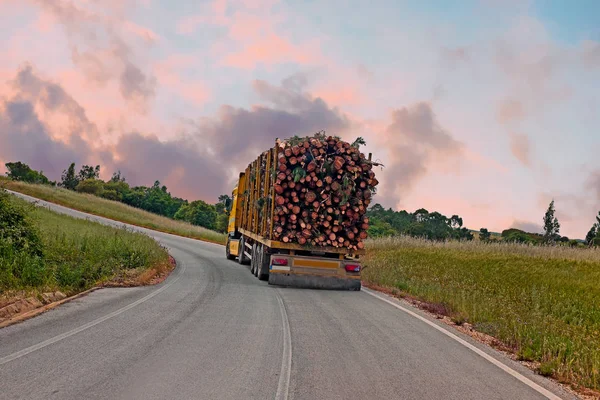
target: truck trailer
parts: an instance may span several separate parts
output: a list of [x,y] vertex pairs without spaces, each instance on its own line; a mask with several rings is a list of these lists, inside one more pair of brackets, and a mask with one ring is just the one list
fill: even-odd
[[[249,267],[251,273],[261,280],[268,280],[268,284],[306,288],[361,290],[361,257],[365,253],[363,241],[366,236],[366,229],[360,230],[355,227],[367,228],[368,219],[364,215],[371,195],[359,190],[361,199],[355,200],[356,183],[348,181],[352,178],[362,184],[362,175],[369,176],[368,182],[373,186],[377,184],[373,173],[368,174],[373,163],[355,148],[346,150],[342,145],[335,149],[349,160],[346,167],[340,166],[343,162],[336,156],[334,169],[325,170],[325,164],[334,157],[328,148],[326,136],[318,136],[317,142],[309,142],[310,138],[295,140],[301,144],[293,146],[294,154],[298,152],[298,166],[291,172],[289,158],[282,154],[290,148],[290,143],[276,140],[274,147],[264,152],[239,174],[238,182],[232,192],[226,247],[226,257]],[[325,179],[326,174],[333,175],[346,182],[346,189],[331,184],[338,191],[328,195],[325,190],[332,179]],[[319,174],[309,172],[315,165],[306,165],[311,162],[322,166]],[[312,203],[311,185],[321,197]],[[295,187],[303,186],[302,193],[290,192]],[[290,198],[288,208],[281,197],[285,195]],[[325,144],[315,150],[310,143]],[[282,226],[295,228],[289,232],[282,230]],[[297,149],[304,143],[309,143],[303,151]],[[310,225],[320,224],[321,231]],[[344,193],[353,195],[353,201]],[[300,213],[298,204],[305,209]],[[325,206],[321,214],[316,212]],[[298,220],[291,215],[299,214]],[[338,138],[329,143],[338,143]]]

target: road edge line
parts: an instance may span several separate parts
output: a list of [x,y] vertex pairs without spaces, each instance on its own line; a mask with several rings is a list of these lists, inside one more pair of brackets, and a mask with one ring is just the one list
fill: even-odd
[[119,315],[159,294],[171,286],[181,278],[187,266],[184,262],[183,268],[177,276],[170,282],[138,300],[110,313],[71,330],[53,337],[41,342],[1,358],[0,359],[0,366],[15,360],[67,338],[90,328],[114,317]]
[[15,316],[7,320],[0,323],[0,329],[7,327],[31,318],[43,313],[63,304],[84,296],[99,289],[104,288],[100,286],[97,286],[63,299],[50,303],[26,312]]
[[459,343],[512,376],[540,394],[551,400],[562,400],[562,398],[551,392],[495,358],[451,332],[439,326],[433,322],[393,301],[382,297],[369,289],[363,288],[363,292],[393,306],[394,307],[418,319]]
[[283,300],[278,290],[276,293],[282,318],[283,332],[283,348],[282,361],[278,384],[277,391],[275,397],[276,400],[287,400],[289,395],[289,391],[291,372],[292,355],[291,334],[289,323],[289,321]]

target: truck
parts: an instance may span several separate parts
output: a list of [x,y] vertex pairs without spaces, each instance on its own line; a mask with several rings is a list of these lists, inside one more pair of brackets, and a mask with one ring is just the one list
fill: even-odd
[[[237,260],[239,264],[248,265],[251,273],[260,280],[266,280],[271,285],[324,289],[361,290],[361,256],[365,254],[364,248],[358,248],[347,237],[355,237],[347,222],[345,227],[350,231],[342,238],[343,225],[338,225],[339,242],[330,232],[333,242],[323,237],[306,240],[312,233],[304,229],[305,237],[301,234],[282,236],[280,227],[284,218],[277,215],[289,212],[281,199],[281,182],[293,182],[290,178],[282,179],[285,175],[290,176],[289,164],[283,155],[283,148],[291,146],[276,139],[275,146],[264,152],[241,172],[232,193],[232,197],[228,205],[229,214],[228,231],[225,252],[228,260]],[[349,202],[340,205],[343,199],[335,198],[333,202],[324,194],[321,205],[332,204],[326,209],[340,221],[352,214],[358,226],[366,227],[367,218],[357,216],[367,210],[362,210],[371,199],[354,201],[354,214]],[[314,159],[309,144],[297,160],[304,160],[304,170],[310,170],[309,160]],[[317,215],[312,208],[311,195],[302,194],[302,201],[296,198],[297,194],[293,192],[295,204],[290,210],[297,204],[309,204],[313,214]],[[300,174],[294,180],[304,183],[310,177],[297,166],[292,174]],[[358,159],[357,150],[349,148],[347,160]],[[326,185],[331,179],[321,182],[315,174],[311,186]],[[363,173],[359,167],[349,165],[347,171],[353,171],[355,177]],[[323,159],[329,155],[318,148],[313,154],[321,155]],[[324,225],[332,218],[320,216]],[[367,161],[361,161],[346,163],[358,165]],[[322,142],[327,146],[326,137],[320,136]],[[336,159],[336,168],[343,162]],[[376,180],[371,172],[372,181],[376,186]],[[358,245],[363,245],[357,234]],[[350,173],[340,170],[332,173]],[[345,193],[349,193],[354,189],[347,189]],[[293,151],[300,153],[295,146]],[[316,210],[320,206],[315,202]],[[347,151],[341,146],[341,151]],[[313,232],[319,232],[312,227]],[[339,208],[345,209],[340,213]]]

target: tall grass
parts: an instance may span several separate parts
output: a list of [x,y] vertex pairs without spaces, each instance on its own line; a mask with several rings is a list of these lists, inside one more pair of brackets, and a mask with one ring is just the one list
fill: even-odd
[[116,201],[109,200],[88,194],[79,193],[60,188],[43,185],[30,184],[6,179],[0,177],[0,187],[15,191],[57,204],[85,212],[122,222],[172,234],[223,244],[227,238],[224,234],[184,222],[157,215]]
[[366,282],[399,290],[425,301],[439,304],[458,320],[467,320],[479,331],[492,335],[515,350],[520,359],[541,362],[540,371],[565,381],[572,382],[594,389],[600,389],[600,251],[593,249],[574,249],[566,247],[536,247],[514,244],[486,244],[479,242],[455,242],[437,243],[405,237],[369,241],[363,277]]
[[37,292],[45,290],[60,290],[69,294],[75,293],[124,274],[128,275],[145,272],[149,267],[160,271],[167,268],[169,261],[168,252],[149,236],[137,232],[106,226],[99,223],[75,218],[53,212],[42,207],[36,207],[18,198],[0,193],[8,199],[10,205],[15,205],[27,212],[27,216],[41,240],[42,252],[38,253],[17,249],[9,238],[0,234],[0,298],[7,299],[11,294],[21,290]]

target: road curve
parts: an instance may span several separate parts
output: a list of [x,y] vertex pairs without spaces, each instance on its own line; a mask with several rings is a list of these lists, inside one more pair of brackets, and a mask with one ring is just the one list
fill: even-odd
[[[246,267],[225,259],[224,247],[139,228],[134,228],[149,234],[168,248],[179,265],[164,283],[150,287],[102,289],[29,320],[0,330],[0,399],[501,399],[574,398],[557,385],[424,315],[420,311],[382,295],[383,300],[369,293],[276,288],[256,279]],[[39,201],[55,211],[118,226],[124,224]]]

